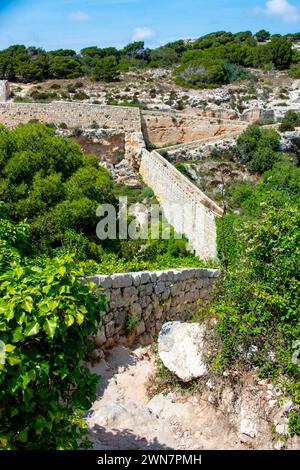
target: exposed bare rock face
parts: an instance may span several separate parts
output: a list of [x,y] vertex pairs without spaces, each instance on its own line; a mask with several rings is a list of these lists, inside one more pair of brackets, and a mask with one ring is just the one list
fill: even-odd
[[207,373],[207,368],[203,358],[205,327],[197,323],[183,323],[175,321],[164,324],[160,332],[158,339],[158,354],[164,365],[172,372],[184,382],[188,382],[194,379],[201,377]]
[[3,103],[9,100],[10,91],[8,81],[4,80],[0,80],[0,102]]
[[239,119],[239,116],[237,112],[233,110],[228,109],[224,109],[216,107],[207,107],[202,111],[201,116],[202,117],[219,119],[224,120],[235,120]]
[[241,117],[241,119],[250,123],[254,123],[265,124],[269,122],[273,122],[275,119],[275,114],[274,110],[270,109],[253,108],[253,109],[246,110]]
[[117,183],[122,183],[129,187],[136,188],[141,187],[141,183],[139,179],[137,174],[132,167],[131,163],[126,159],[124,159],[114,167],[116,178]]
[[82,131],[80,135],[74,135],[73,131],[64,131],[67,136],[69,136],[83,148],[86,154],[95,154],[99,159],[99,161],[104,161],[115,165],[121,161],[124,157],[125,151],[125,132],[115,129],[99,129],[95,130],[91,129],[87,129]]
[[142,152],[145,147],[145,143],[144,138],[142,132],[132,132],[130,133],[126,133],[125,138],[125,157],[130,163],[133,169],[137,171],[139,170],[141,160],[142,156]]
[[136,171],[135,172],[130,163],[127,159],[123,159],[118,164],[114,165],[111,163],[105,161],[100,164],[105,168],[111,173],[112,177],[116,183],[121,183],[132,188],[137,188],[141,187],[141,182]]

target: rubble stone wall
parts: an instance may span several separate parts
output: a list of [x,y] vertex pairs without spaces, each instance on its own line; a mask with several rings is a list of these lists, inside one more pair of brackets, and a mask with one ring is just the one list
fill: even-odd
[[[105,295],[108,299],[107,310],[99,319],[98,333],[94,338],[96,351],[108,348],[117,343],[130,342],[137,338],[143,344],[150,344],[153,339],[166,321],[177,320],[187,321],[209,296],[210,291],[221,274],[218,270],[194,268],[192,269],[174,269],[162,271],[147,271],[131,273],[124,273],[108,275],[95,275],[87,279],[96,284],[97,293]],[[126,328],[130,323],[135,327],[130,330]]]

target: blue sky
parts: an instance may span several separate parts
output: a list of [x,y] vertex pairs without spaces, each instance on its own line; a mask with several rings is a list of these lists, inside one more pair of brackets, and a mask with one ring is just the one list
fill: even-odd
[[254,32],[264,27],[274,33],[284,33],[300,31],[300,0],[150,0],[0,0],[0,49],[12,44],[37,45],[48,50],[63,47],[79,50],[90,45],[122,47],[133,40],[145,40],[147,46],[154,47],[179,38],[195,38],[212,31],[225,30],[233,31],[250,30]]

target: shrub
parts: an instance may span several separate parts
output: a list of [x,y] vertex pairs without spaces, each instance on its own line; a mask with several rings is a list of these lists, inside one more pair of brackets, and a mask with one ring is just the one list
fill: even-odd
[[28,450],[32,449],[45,450],[75,449],[89,444],[85,439],[86,427],[81,414],[89,409],[95,397],[97,378],[82,363],[89,345],[87,337],[95,331],[95,320],[99,321],[100,311],[104,310],[104,297],[98,297],[90,290],[90,286],[81,284],[80,276],[84,274],[77,268],[71,256],[52,260],[42,259],[37,267],[33,264],[25,265],[18,262],[12,263],[0,277],[0,340],[5,344],[5,362],[0,364],[0,449]]
[[230,83],[241,80],[248,79],[252,77],[252,74],[246,69],[240,65],[230,63],[229,61],[225,60],[224,62],[227,78],[227,82]]
[[281,156],[278,152],[274,152],[271,147],[265,147],[261,146],[253,153],[252,158],[248,165],[247,165],[250,170],[256,172],[262,173],[272,168],[275,163],[279,161]]
[[280,128],[279,128],[281,132],[291,131],[295,130],[295,127],[300,126],[300,114],[294,111],[290,110],[288,111],[287,111],[281,123]]
[[[300,266],[300,212],[298,207],[286,207],[282,209],[271,208],[257,220],[243,227],[242,246],[240,258],[235,268],[227,275],[220,298],[214,310],[219,319],[217,329],[222,340],[221,353],[216,357],[215,366],[220,367],[231,364],[235,368],[244,368],[250,365],[259,367],[261,375],[282,381],[286,392],[293,400],[296,407],[290,422],[291,432],[299,432],[299,420],[300,398],[299,394],[300,376],[299,364],[294,361],[294,342],[299,340],[300,332],[299,316],[300,294],[299,270]],[[249,348],[257,347],[257,353],[249,355]]]
[[185,176],[190,179],[190,174],[186,166],[182,163],[176,163],[175,166],[178,171],[179,171]]
[[234,152],[238,160],[247,166],[251,171],[263,172],[271,168],[278,161],[279,157],[278,153],[280,146],[280,135],[273,129],[263,129],[255,124],[249,126],[238,138]]
[[300,64],[292,64],[289,70],[289,75],[293,78],[297,79],[300,78]]
[[81,91],[82,92],[76,92],[73,97],[73,99],[81,101],[84,100],[89,99],[89,97],[86,93]]
[[49,255],[51,248],[56,249],[62,247],[65,231],[69,229],[78,230],[80,234],[86,235],[92,244],[96,239],[95,230],[98,221],[96,217],[96,209],[100,203],[108,202],[115,203],[112,180],[107,170],[99,166],[96,156],[84,156],[80,147],[72,140],[56,136],[55,130],[41,124],[19,125],[15,130],[7,130],[0,128],[1,139],[0,154],[0,196],[10,217],[16,221],[20,221],[27,217],[30,224],[30,236],[31,240],[39,250],[45,250]]
[[124,328],[127,335],[129,335],[132,333],[133,333],[139,322],[138,316],[130,315],[126,318]]

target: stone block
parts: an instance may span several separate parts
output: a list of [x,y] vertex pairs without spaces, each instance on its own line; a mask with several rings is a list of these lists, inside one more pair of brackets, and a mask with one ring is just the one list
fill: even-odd
[[115,274],[111,276],[112,280],[112,287],[113,289],[129,287],[132,286],[133,282],[133,279],[131,274],[127,273],[123,273],[119,274]]
[[155,294],[161,294],[165,291],[166,287],[164,283],[160,282],[158,282],[155,286]]
[[149,296],[153,293],[153,284],[149,283],[148,284],[144,284],[139,287],[139,293],[140,297]]
[[139,303],[135,303],[130,306],[130,314],[138,318],[141,318],[142,313],[142,309]]
[[137,287],[139,286],[141,282],[140,282],[141,280],[140,273],[131,273],[131,275],[133,280],[133,284],[136,288]]
[[140,275],[140,284],[147,284],[150,280],[150,276],[151,274],[152,273],[144,271],[146,272],[141,272]]
[[105,325],[105,333],[107,338],[108,338],[112,337],[115,333],[115,324],[113,320],[111,321]]
[[139,336],[143,334],[146,330],[146,329],[144,321],[142,321],[137,325],[136,330],[136,334]]
[[97,275],[99,276],[95,276],[97,280],[97,285],[102,287],[106,289],[108,289],[112,287],[112,280],[111,276]]
[[144,310],[142,315],[145,321],[146,320],[149,318],[153,311],[153,305],[150,303]]
[[95,344],[99,347],[103,346],[105,343],[107,339],[105,333],[105,329],[104,327],[99,331],[98,331],[94,340]]

